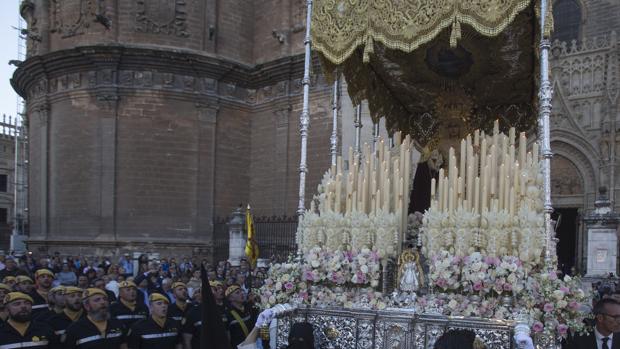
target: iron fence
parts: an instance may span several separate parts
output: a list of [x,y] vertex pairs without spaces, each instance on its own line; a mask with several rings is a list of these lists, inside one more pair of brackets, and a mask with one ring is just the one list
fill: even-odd
[[[259,246],[259,258],[267,258],[273,260],[282,261],[287,259],[289,255],[296,253],[296,243],[295,238],[298,221],[297,216],[272,216],[268,217],[254,217],[254,224],[256,240]],[[229,236],[227,223],[230,221],[231,217],[216,217],[214,227],[214,260],[218,261],[227,259],[229,250]]]

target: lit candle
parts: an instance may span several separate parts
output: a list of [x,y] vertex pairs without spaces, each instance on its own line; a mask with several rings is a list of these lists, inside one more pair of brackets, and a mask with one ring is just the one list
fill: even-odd
[[431,201],[435,199],[436,187],[435,189],[436,182],[435,178],[432,178],[431,181]]

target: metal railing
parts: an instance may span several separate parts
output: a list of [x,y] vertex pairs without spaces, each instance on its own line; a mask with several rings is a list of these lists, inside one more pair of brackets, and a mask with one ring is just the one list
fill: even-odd
[[[286,260],[290,254],[294,254],[296,250],[296,244],[295,237],[298,221],[297,216],[273,216],[269,217],[254,217],[254,223],[256,239],[259,246],[259,258],[265,258],[278,261]],[[214,261],[227,260],[229,249],[229,236],[227,223],[230,221],[230,217],[216,217],[214,221],[214,236],[213,240],[214,252]]]

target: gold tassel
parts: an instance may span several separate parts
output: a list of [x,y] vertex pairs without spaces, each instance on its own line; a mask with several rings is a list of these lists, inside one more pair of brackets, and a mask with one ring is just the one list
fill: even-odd
[[450,37],[450,47],[452,48],[456,48],[458,39],[461,39],[461,28],[460,23],[457,19],[456,16],[455,18],[452,27],[452,29]]

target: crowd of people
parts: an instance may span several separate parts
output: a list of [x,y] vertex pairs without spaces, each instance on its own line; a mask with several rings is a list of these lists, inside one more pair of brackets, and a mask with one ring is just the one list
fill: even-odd
[[236,267],[225,261],[211,264],[205,260],[165,258],[150,261],[146,254],[138,257],[136,264],[128,253],[116,260],[107,257],[90,259],[79,256],[61,256],[57,254],[35,258],[30,252],[22,256],[0,256],[0,348],[106,348],[153,348],[196,349],[200,347],[201,311],[201,265],[205,266],[213,295],[232,348],[236,348],[250,336],[253,328],[265,324],[266,316],[260,317],[255,301],[256,289],[260,287],[266,274],[265,268],[259,267],[252,269],[245,259]]

